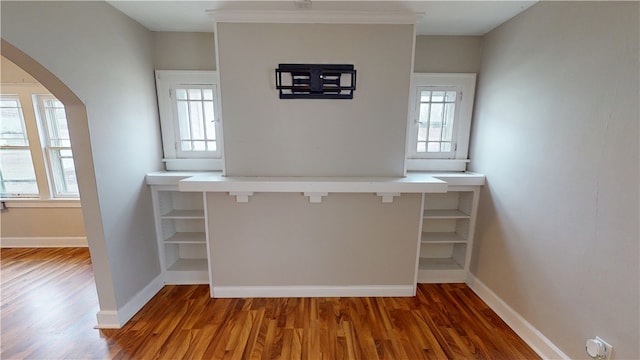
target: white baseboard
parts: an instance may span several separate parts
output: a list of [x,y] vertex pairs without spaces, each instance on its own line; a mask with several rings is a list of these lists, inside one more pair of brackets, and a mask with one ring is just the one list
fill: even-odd
[[213,297],[218,298],[273,297],[376,297],[415,296],[415,287],[412,285],[374,285],[372,286],[213,286],[212,291]]
[[96,315],[97,321],[97,325],[93,328],[100,329],[117,329],[121,328],[119,320],[117,311],[107,310],[100,310]]
[[96,316],[98,322],[95,328],[102,329],[118,329],[125,325],[133,316],[161,290],[164,285],[162,275],[159,275],[146,286],[129,300],[126,304],[116,311],[99,311]]
[[2,237],[0,240],[0,248],[42,248],[65,247],[88,247],[87,237]]
[[570,360],[570,357],[564,353],[538,330],[524,318],[507,304],[489,288],[472,274],[468,274],[467,285],[520,337],[540,356],[544,359],[557,359]]

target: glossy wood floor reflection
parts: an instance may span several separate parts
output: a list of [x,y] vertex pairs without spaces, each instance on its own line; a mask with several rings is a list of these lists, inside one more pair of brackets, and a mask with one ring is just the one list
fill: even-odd
[[419,285],[417,297],[403,298],[292,298],[258,299],[210,299],[207,286],[165,286],[124,328],[117,330],[94,330],[95,316],[98,309],[88,251],[84,249],[2,249],[1,359],[373,359],[539,359],[537,355],[519,338],[465,285]]

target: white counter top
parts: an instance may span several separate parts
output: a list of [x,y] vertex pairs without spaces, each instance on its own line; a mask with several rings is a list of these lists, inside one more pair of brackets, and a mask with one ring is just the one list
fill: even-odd
[[406,177],[225,177],[218,175],[201,175],[192,177],[179,181],[179,191],[215,192],[316,192],[339,193],[371,193],[382,192],[405,193],[446,192],[447,188],[446,182],[425,174],[413,174]]
[[440,173],[410,172],[404,177],[252,177],[222,176],[222,172],[158,172],[147,174],[146,179],[148,185],[178,185],[179,191],[192,192],[302,192],[325,193],[411,193],[446,192],[448,186],[463,185],[469,186],[484,185],[485,181],[484,175],[472,173]]

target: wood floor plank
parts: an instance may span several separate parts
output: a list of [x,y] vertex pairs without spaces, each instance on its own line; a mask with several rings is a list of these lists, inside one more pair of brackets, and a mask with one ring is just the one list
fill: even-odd
[[208,287],[199,285],[166,286],[121,330],[97,330],[93,328],[98,305],[89,254],[87,248],[66,248],[62,249],[1,249],[1,323],[0,358],[6,359],[300,359],[540,359],[537,355],[483,302],[464,284],[419,285],[416,297],[358,298],[296,298],[210,299]]

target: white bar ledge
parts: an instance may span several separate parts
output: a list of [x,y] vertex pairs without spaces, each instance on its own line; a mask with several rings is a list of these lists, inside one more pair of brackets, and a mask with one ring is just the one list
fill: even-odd
[[445,193],[448,188],[447,182],[425,173],[416,173],[410,174],[405,177],[236,177],[232,176],[226,177],[218,173],[216,174],[198,175],[180,180],[178,184],[179,191],[192,192],[219,192],[240,193],[271,192],[326,193],[380,193],[385,195],[407,193]]
[[399,193],[378,192],[377,195],[377,196],[381,197],[382,203],[392,203],[394,199],[394,197],[402,195]]
[[230,194],[228,195],[235,196],[236,198],[236,202],[239,203],[248,203],[249,199],[249,197],[253,195],[255,193],[251,192],[247,192],[233,191],[228,193]]
[[322,201],[322,197],[326,196],[329,194],[326,192],[305,192],[304,195],[305,196],[309,197],[309,202],[312,203],[321,203]]

